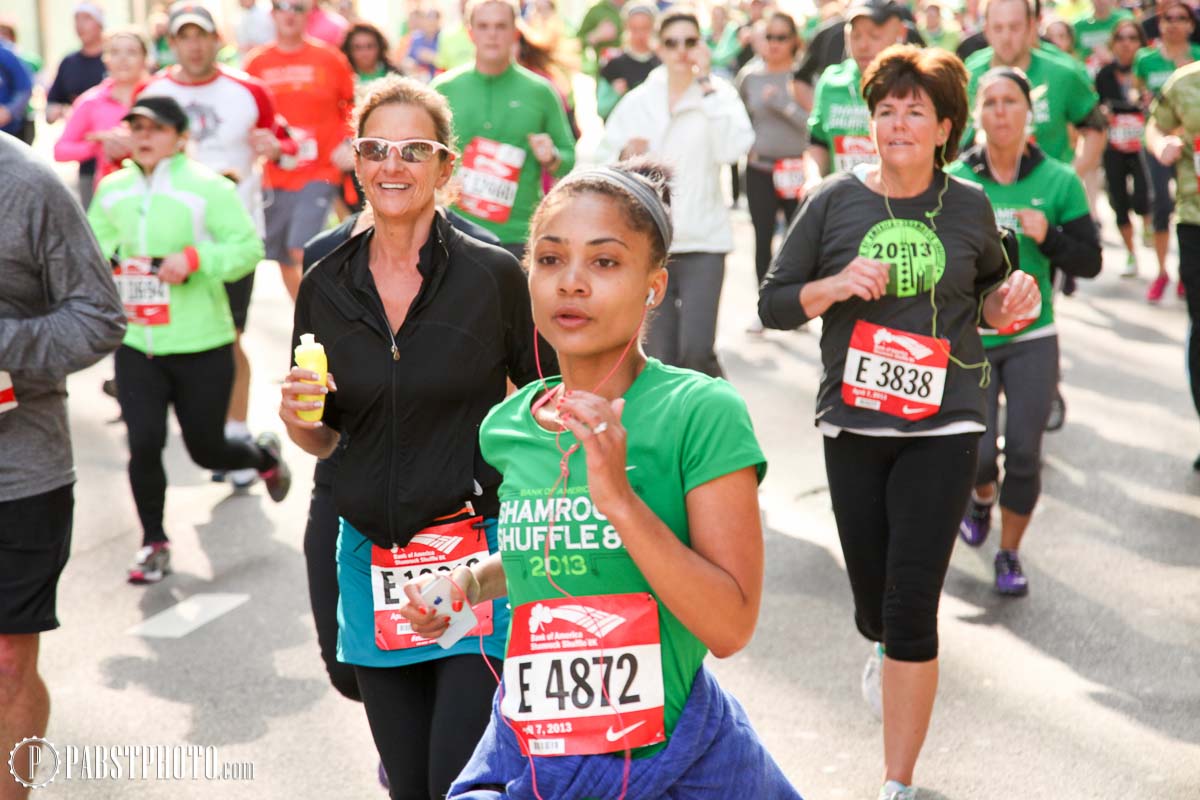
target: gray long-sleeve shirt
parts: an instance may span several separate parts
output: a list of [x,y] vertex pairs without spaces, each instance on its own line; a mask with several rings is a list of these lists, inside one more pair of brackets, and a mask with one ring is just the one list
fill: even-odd
[[750,155],[752,165],[768,170],[772,168],[775,160],[785,158],[799,158],[810,143],[807,124],[809,114],[795,102],[791,94],[789,73],[766,73],[760,62],[752,62],[738,75],[736,86],[749,114],[755,133],[755,143]]
[[27,146],[7,134],[0,134],[0,311],[0,370],[10,372],[18,406],[0,415],[0,502],[37,495],[70,483],[75,480],[66,406],[66,376],[93,364],[120,345],[125,331],[125,316],[107,264],[78,203],[48,165],[39,160]]

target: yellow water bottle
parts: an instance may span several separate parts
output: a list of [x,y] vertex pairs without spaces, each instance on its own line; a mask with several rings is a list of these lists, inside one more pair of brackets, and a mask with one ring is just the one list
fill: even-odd
[[[327,360],[323,345],[315,341],[314,334],[307,333],[300,335],[300,343],[295,349],[295,362],[298,367],[317,373],[320,379],[314,385],[326,386],[327,382]],[[321,420],[323,414],[324,406],[320,408],[296,411],[298,418],[308,422],[315,422]],[[308,402],[325,401],[325,395],[298,395],[297,399],[301,402]],[[315,383],[311,381],[303,381],[307,383]]]

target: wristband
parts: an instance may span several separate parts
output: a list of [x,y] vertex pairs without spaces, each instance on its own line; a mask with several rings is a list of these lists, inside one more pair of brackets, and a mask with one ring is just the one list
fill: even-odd
[[184,248],[183,253],[187,261],[189,274],[198,271],[200,264],[200,259],[196,248],[190,245]]

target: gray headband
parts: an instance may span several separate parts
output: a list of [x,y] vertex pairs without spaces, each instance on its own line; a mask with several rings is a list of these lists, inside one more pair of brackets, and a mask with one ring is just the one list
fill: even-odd
[[650,215],[664,243],[664,250],[669,252],[673,237],[673,228],[669,212],[659,195],[646,180],[635,174],[625,172],[608,167],[597,167],[571,173],[557,185],[561,186],[579,181],[600,180],[628,191]]

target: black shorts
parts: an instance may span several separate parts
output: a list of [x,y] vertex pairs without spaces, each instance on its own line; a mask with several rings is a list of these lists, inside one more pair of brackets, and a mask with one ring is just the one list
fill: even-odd
[[56,629],[59,625],[56,615],[56,591],[59,578],[67,562],[70,549],[73,514],[73,483],[42,494],[0,503],[0,634],[30,634]]
[[245,331],[253,286],[255,273],[251,273],[236,281],[224,284],[226,291],[235,327],[240,334]]

